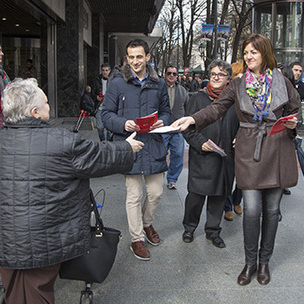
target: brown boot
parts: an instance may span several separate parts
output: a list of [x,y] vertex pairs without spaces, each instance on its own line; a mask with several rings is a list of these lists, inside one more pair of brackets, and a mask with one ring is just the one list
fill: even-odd
[[233,221],[233,212],[231,211],[225,211],[224,219],[228,221]]
[[234,205],[234,212],[239,215],[243,214],[242,213],[242,209],[241,205]]
[[262,285],[267,285],[270,281],[270,274],[268,264],[259,264],[257,279],[258,282]]
[[255,273],[257,269],[257,265],[254,265],[250,266],[246,264],[243,270],[238,277],[237,281],[239,285],[246,285],[250,283],[251,282],[251,278],[254,273]]
[[154,229],[152,225],[148,226],[150,227],[144,227],[144,232],[146,236],[147,242],[154,246],[158,246],[160,243],[160,239],[158,234]]
[[138,242],[133,242],[130,247],[131,250],[136,258],[147,261],[150,260],[150,253],[148,249],[146,247],[143,241],[136,241]]

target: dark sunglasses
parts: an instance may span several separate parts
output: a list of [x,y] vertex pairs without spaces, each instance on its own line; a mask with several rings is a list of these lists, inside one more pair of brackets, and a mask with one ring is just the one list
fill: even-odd
[[173,76],[177,76],[177,73],[175,72],[168,72],[166,73],[169,77],[172,73]]

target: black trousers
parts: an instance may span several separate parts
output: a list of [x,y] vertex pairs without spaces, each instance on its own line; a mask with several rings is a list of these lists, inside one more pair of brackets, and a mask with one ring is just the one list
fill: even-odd
[[[264,264],[268,264],[270,258],[273,252],[276,233],[278,225],[279,207],[283,192],[283,189],[279,188],[272,188],[274,189],[251,190],[243,190],[243,201],[244,207],[243,226],[244,238],[245,260],[246,264],[251,265],[257,264],[258,253],[259,255],[259,263]],[[261,233],[260,248],[259,247],[259,239]]]
[[[205,229],[205,233],[212,237],[218,237],[221,231],[220,223],[221,223],[224,207],[226,199],[226,196],[207,196],[207,204]],[[199,223],[206,196],[193,193],[189,192],[186,198],[185,203],[185,211],[184,216],[183,223],[185,230],[193,233],[197,227]]]
[[55,299],[54,294],[54,284],[61,264],[57,264],[52,266],[40,268],[20,270],[16,269],[10,269],[0,268],[3,286],[5,287],[5,303],[8,304],[54,304]]

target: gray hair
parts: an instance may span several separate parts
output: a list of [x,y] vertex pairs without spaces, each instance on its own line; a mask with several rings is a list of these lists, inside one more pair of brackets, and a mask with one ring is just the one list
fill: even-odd
[[228,79],[231,79],[232,77],[232,68],[230,64],[225,61],[224,61],[220,59],[216,59],[211,62],[208,67],[208,74],[210,75],[212,69],[216,67],[218,67],[223,70],[225,70],[228,74]]
[[33,78],[23,79],[17,78],[7,86],[4,91],[2,100],[3,106],[3,112],[4,122],[15,123],[28,117],[32,117],[31,110],[36,107],[41,109],[42,103],[42,98],[38,85],[37,80]]

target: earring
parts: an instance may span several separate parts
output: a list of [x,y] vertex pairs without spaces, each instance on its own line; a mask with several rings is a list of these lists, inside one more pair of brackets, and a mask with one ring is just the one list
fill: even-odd
[[40,115],[39,117],[38,115],[37,119],[41,119]]

